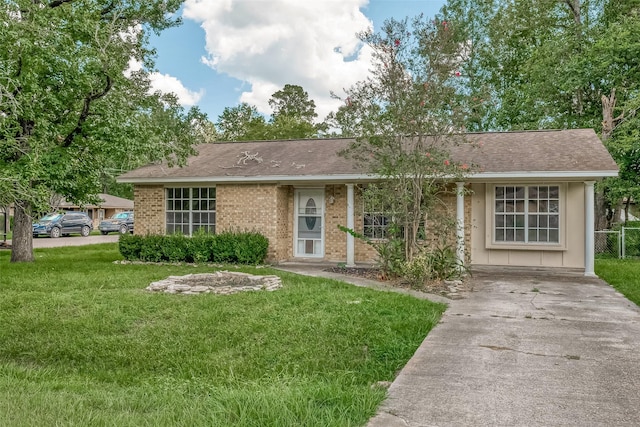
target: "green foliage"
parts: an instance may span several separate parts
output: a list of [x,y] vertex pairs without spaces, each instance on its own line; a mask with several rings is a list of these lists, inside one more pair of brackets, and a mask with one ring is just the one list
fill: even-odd
[[126,233],[126,234],[120,234],[118,248],[120,253],[124,258],[126,260],[130,261],[137,260],[141,259],[141,252],[143,240],[144,240],[142,236]]
[[218,118],[216,125],[219,132],[219,139],[222,141],[236,141],[259,140],[268,139],[268,125],[262,115],[258,112],[256,107],[246,103],[242,103],[235,107],[226,107]]
[[[192,146],[199,138],[206,117],[195,108],[185,112],[173,94],[150,93],[150,73],[154,70],[153,51],[148,45],[148,35],[178,24],[177,12],[182,2],[177,0],[151,0],[143,2],[67,1],[38,2],[20,0],[3,2],[0,8],[0,172],[0,205],[13,203],[24,208],[16,210],[16,214],[28,217],[34,212],[41,212],[51,194],[57,194],[74,203],[88,202],[108,184],[114,175],[152,161],[184,162],[194,152]],[[26,261],[32,258],[28,239],[31,233],[30,220],[18,220],[14,232],[14,253],[21,254],[12,261]],[[132,57],[141,64],[139,70],[131,69]]]
[[243,103],[235,107],[227,107],[219,117],[216,125],[219,131],[219,140],[226,141],[267,140],[280,139],[301,139],[318,137],[321,133],[327,129],[327,125],[323,123],[313,123],[317,115],[315,111],[315,102],[309,99],[308,93],[301,87],[297,85],[286,84],[282,89],[275,92],[269,101],[269,105],[273,110],[270,120],[266,121],[264,116],[260,114],[255,106]]
[[150,283],[170,276],[212,272],[212,266],[113,264],[121,258],[115,244],[47,249],[36,249],[37,264],[8,264],[9,253],[0,250],[2,273],[0,379],[0,425],[13,426],[45,425],[102,426],[180,425],[245,427],[266,426],[364,426],[385,397],[385,390],[371,386],[378,381],[392,381],[439,319],[446,306],[400,294],[370,290],[331,280],[288,274],[270,269],[241,268],[245,273],[280,275],[284,288],[274,292],[249,292],[226,296],[216,295],[181,296],[149,293],[142,290]]
[[469,165],[458,165],[449,158],[452,146],[466,143],[462,130],[471,113],[465,107],[464,77],[458,72],[465,59],[459,55],[461,46],[454,26],[446,22],[419,17],[411,21],[387,20],[379,33],[364,33],[360,38],[372,48],[374,61],[372,77],[346,90],[345,106],[335,115],[335,119],[343,118],[350,134],[356,135],[355,142],[342,154],[359,162],[373,174],[383,179],[362,189],[363,200],[372,202],[376,211],[385,215],[389,225],[387,241],[376,243],[383,269],[395,272],[401,271],[403,263],[416,255],[426,236],[425,225],[428,217],[431,223],[451,180],[464,179]]
[[215,235],[215,237],[212,242],[212,261],[218,263],[232,263],[236,258],[237,234],[232,232],[224,232]]
[[163,245],[170,242],[164,242],[169,239],[162,235],[148,235],[143,237],[141,244],[140,253],[140,260],[148,262],[159,262],[165,260],[167,259],[163,259]]
[[449,246],[423,249],[419,254],[410,260],[404,263],[402,276],[409,281],[411,285],[419,288],[425,284],[425,282],[434,280],[439,281],[460,277],[465,270],[460,264],[456,256],[455,250]]
[[169,236],[164,236],[162,244],[162,259],[171,262],[184,262],[194,258],[189,253],[189,238],[181,234],[176,234]]
[[189,262],[202,263],[206,262],[225,263],[234,263],[252,265],[263,263],[267,256],[269,243],[266,237],[256,232],[228,232],[217,234],[210,234],[199,232],[190,237],[179,234],[167,235],[149,235],[145,236],[131,235],[121,235],[119,242],[119,251],[125,259],[130,261],[137,260],[152,262]]
[[188,250],[187,261],[197,263],[203,263],[213,259],[213,244],[214,240],[211,234],[206,233],[199,229],[198,232],[194,233],[188,241]]
[[266,237],[256,232],[238,234],[236,237],[237,241],[235,249],[235,256],[239,264],[257,265],[261,263],[266,259],[268,251],[269,242]]

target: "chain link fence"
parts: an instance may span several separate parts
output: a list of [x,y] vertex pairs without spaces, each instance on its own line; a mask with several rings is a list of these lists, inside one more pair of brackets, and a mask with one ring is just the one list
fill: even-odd
[[621,227],[621,230],[606,230],[596,231],[594,236],[595,256],[597,258],[640,258],[640,227]]
[[603,230],[599,231],[595,231],[595,258],[622,258],[622,240],[620,231],[610,230]]

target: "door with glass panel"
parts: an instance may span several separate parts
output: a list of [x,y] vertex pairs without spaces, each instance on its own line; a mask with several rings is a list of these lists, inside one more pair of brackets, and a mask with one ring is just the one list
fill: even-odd
[[324,219],[324,189],[296,189],[295,210],[295,243],[294,253],[296,257],[324,257],[324,251],[323,225]]

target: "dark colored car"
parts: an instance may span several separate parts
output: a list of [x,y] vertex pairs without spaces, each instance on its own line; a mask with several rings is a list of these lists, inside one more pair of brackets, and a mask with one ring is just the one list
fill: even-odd
[[37,222],[33,224],[33,236],[37,237],[41,235],[47,235],[53,238],[64,236],[74,233],[80,234],[84,237],[88,236],[93,228],[93,223],[86,213],[80,212],[66,212],[62,213],[54,213],[48,214],[43,217]]
[[118,232],[121,234],[125,234],[128,232],[133,232],[134,226],[134,213],[131,211],[126,211],[124,212],[120,212],[115,214],[108,219],[101,221],[98,228],[103,235],[106,235],[111,232]]

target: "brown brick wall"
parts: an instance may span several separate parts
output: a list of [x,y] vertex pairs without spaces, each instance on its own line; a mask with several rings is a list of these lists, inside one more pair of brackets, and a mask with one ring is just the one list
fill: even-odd
[[292,186],[282,186],[277,188],[276,192],[277,202],[277,232],[274,251],[275,255],[275,261],[282,261],[287,260],[293,257],[293,210],[294,190]]
[[278,249],[278,231],[279,227],[278,214],[278,187],[274,184],[222,184],[216,186],[216,228],[217,232],[232,231],[257,231],[269,239],[268,261],[273,261],[277,259]]
[[[216,186],[217,211],[216,220],[216,232],[229,231],[258,231],[269,239],[268,261],[273,262],[288,260],[293,258],[294,186],[278,186],[274,184],[222,184]],[[346,234],[338,229],[338,225],[346,226],[347,218],[347,189],[345,184],[326,185],[325,192],[325,260],[333,262],[346,262]],[[136,212],[135,235],[165,234],[165,193],[164,186],[136,185],[134,191],[135,197],[134,208]],[[375,249],[356,237],[355,242],[355,261],[361,263],[375,261],[377,254]],[[465,242],[467,254],[470,254],[471,234],[471,196],[465,195]],[[363,233],[363,208],[360,188],[355,187],[355,230],[359,233]],[[455,219],[456,205],[455,194],[444,197],[446,213]]]
[[135,221],[134,232],[136,235],[161,234],[165,234],[165,195],[164,186],[160,185],[155,186],[137,185],[134,188],[134,201]]
[[[355,244],[355,256],[356,262],[375,262],[377,257],[377,253],[373,247],[360,239],[356,239]],[[470,194],[465,194],[465,252],[466,263],[470,262],[471,228],[471,210],[472,202]],[[443,205],[439,209],[440,213],[455,221],[456,215],[456,197],[454,192],[442,196]],[[361,189],[357,187],[355,195],[356,196],[355,205],[355,231],[362,234],[364,230],[363,223],[363,202],[361,194]],[[451,243],[455,246],[455,230],[452,236],[454,240]],[[455,185],[448,189],[455,192]]]
[[337,227],[347,225],[347,189],[345,184],[339,184],[337,185],[328,185],[325,189],[325,225],[324,229],[325,241],[325,259],[334,262],[346,262],[346,234]]

